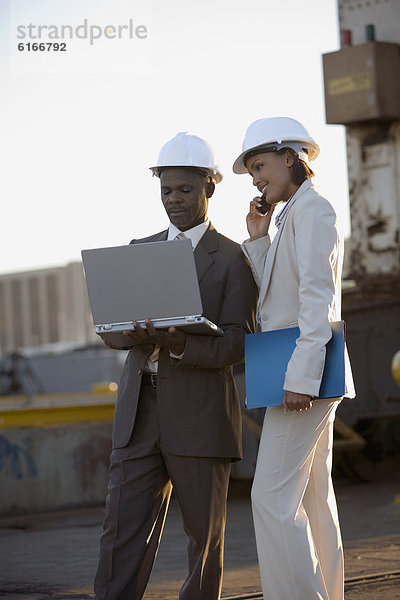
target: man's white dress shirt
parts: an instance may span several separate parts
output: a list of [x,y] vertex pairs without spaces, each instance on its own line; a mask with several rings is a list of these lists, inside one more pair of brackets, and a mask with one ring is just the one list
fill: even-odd
[[[210,225],[208,218],[206,221],[182,233],[174,224],[170,223],[169,227],[167,240],[173,240],[178,238],[179,234],[183,233],[185,237],[190,239],[192,244],[193,252]],[[153,351],[146,363],[145,370],[151,372],[157,372],[158,368],[158,359],[160,347],[156,345]],[[180,359],[182,355],[178,356],[170,352],[170,354],[173,358]]]

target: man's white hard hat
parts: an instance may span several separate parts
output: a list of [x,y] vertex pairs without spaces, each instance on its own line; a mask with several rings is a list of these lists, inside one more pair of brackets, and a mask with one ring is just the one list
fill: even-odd
[[164,144],[161,149],[155,166],[150,167],[154,175],[159,176],[161,169],[165,167],[193,167],[205,170],[213,179],[217,184],[221,181],[223,177],[218,165],[214,150],[208,142],[198,136],[190,134],[187,132],[179,132],[176,136]]
[[307,130],[299,121],[288,117],[273,117],[258,119],[249,126],[246,132],[242,147],[242,152],[233,164],[233,171],[238,174],[247,173],[248,171],[245,164],[250,157],[265,151],[265,152],[277,150],[286,147],[292,148],[300,156],[298,157],[306,162],[314,160],[319,154],[319,147]]

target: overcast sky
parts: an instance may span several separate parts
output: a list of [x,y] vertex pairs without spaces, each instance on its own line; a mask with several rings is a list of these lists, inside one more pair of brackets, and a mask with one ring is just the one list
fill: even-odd
[[[233,175],[232,163],[240,152],[245,130],[252,121],[263,116],[291,116],[303,122],[321,147],[321,155],[312,165],[320,190],[335,207],[343,234],[349,235],[348,190],[344,127],[325,124],[322,54],[340,49],[336,0],[203,0],[199,2],[188,0],[69,0],[14,0],[10,3],[0,0],[0,132],[2,219],[0,242],[0,273],[62,264],[79,259],[81,248],[118,245],[165,228],[168,223],[159,196],[158,182],[147,169],[155,163],[161,145],[180,131],[188,130],[207,139],[217,151],[224,176],[210,203],[210,217],[217,229],[239,242],[246,238],[245,215],[254,191],[250,177]],[[27,43],[66,43],[66,50],[28,51]]]

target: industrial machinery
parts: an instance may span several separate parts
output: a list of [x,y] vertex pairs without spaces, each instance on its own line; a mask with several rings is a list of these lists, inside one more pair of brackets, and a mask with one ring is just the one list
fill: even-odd
[[400,451],[400,389],[391,373],[392,358],[400,348],[400,59],[400,3],[396,0],[338,0],[339,21],[341,33],[341,49],[323,56],[326,116],[327,123],[346,125],[346,135],[351,225],[347,281],[343,295],[343,316],[347,325],[348,344],[358,397],[350,402],[343,402],[337,413],[338,418],[357,430],[367,441],[367,451],[374,460],[388,453]]

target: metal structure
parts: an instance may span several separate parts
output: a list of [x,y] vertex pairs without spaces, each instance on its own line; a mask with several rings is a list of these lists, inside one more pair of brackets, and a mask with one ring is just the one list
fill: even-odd
[[348,262],[352,285],[346,287],[343,294],[343,317],[347,324],[348,344],[358,397],[350,402],[343,402],[338,411],[339,418],[349,425],[358,429],[366,438],[375,458],[400,449],[400,389],[391,375],[391,363],[394,355],[400,348],[400,68],[400,2],[396,0],[338,0],[338,11],[341,36],[341,50],[323,55],[325,92],[326,122],[346,125],[346,135],[351,223],[350,254]]
[[392,275],[399,276],[400,272],[400,34],[400,3],[396,0],[339,0],[338,5],[342,45],[341,50],[323,55],[326,115],[327,123],[345,124],[346,132],[351,222],[350,259],[350,276],[358,281],[363,277]]

